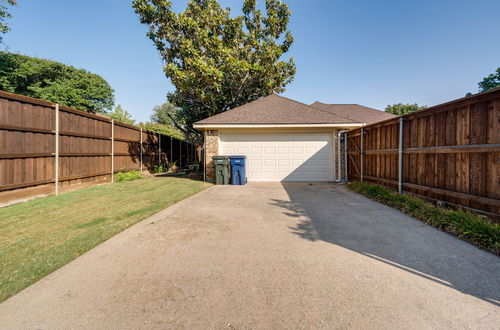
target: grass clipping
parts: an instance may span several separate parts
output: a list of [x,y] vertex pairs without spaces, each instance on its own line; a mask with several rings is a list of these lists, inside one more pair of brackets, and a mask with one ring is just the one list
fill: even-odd
[[479,216],[461,209],[453,210],[445,208],[440,208],[419,198],[406,194],[400,194],[388,188],[377,185],[354,182],[348,184],[349,188],[368,197],[398,209],[405,213],[439,229],[453,234],[479,247],[489,251],[500,256],[500,224],[494,223],[484,216]]

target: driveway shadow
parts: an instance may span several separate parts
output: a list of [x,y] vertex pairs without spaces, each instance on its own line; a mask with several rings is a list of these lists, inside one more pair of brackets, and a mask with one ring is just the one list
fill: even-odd
[[285,215],[297,219],[299,223],[289,228],[293,234],[310,241],[322,241],[338,245],[392,266],[471,295],[500,307],[500,258],[492,254],[477,248],[451,235],[435,229],[405,215],[398,211],[352,192],[343,186],[329,183],[288,183],[282,182],[290,200],[272,199],[271,204],[282,209]]

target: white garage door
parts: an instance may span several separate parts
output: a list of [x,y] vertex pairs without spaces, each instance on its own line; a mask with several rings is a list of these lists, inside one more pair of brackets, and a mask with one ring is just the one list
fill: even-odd
[[221,155],[247,155],[247,174],[249,182],[264,181],[332,181],[332,159],[331,134],[325,133],[306,133],[302,134],[221,134]]

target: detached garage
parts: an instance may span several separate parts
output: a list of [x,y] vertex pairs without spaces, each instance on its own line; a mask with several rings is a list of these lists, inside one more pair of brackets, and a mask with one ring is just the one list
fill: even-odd
[[330,105],[317,102],[312,105],[307,105],[276,95],[272,95],[195,123],[194,128],[204,131],[205,141],[207,179],[213,179],[213,173],[212,155],[247,155],[247,176],[249,182],[294,181],[332,181],[337,179],[338,146],[338,132],[362,126],[366,124],[387,119],[393,116],[378,110],[356,105]]

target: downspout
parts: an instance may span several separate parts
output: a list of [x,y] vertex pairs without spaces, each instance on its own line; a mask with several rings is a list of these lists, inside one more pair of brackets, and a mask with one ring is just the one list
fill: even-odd
[[348,181],[348,140],[347,142],[348,137],[346,133],[344,133],[344,165],[345,179],[345,183],[349,182]]
[[341,155],[341,138],[340,140],[341,134],[348,132],[346,131],[348,130],[342,130],[337,132],[337,139],[338,161],[337,163],[338,167],[336,183],[342,182]]
[[203,181],[206,182],[206,131],[203,131],[203,150],[202,148],[203,156]]

